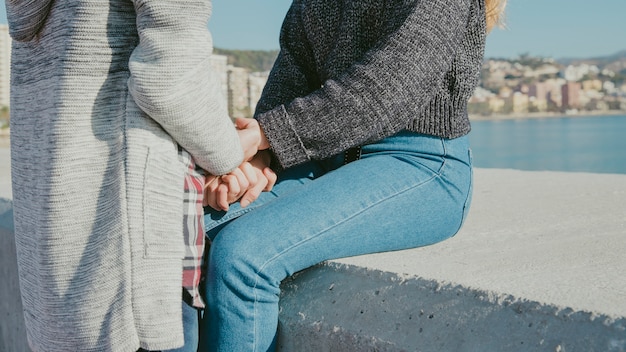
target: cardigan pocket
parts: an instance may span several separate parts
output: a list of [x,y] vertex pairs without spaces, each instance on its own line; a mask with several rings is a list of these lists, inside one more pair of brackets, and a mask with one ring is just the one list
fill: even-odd
[[178,257],[183,258],[184,254],[183,223],[183,191],[184,183],[183,166],[177,156],[175,148],[148,148],[146,158],[143,193],[143,228],[144,256],[148,258],[169,257]]

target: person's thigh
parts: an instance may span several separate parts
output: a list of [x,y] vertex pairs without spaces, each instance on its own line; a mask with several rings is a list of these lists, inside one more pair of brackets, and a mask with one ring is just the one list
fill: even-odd
[[[469,197],[471,185],[471,167],[468,160],[468,150],[463,145],[455,146],[441,139],[425,137],[417,140],[410,138],[398,144],[393,139],[365,148],[363,158],[301,185],[223,227],[213,242],[210,261],[214,264],[220,261],[241,261],[256,269],[258,274],[279,280],[300,270],[325,260],[369,253],[418,247],[435,243],[454,235],[461,225]],[[456,148],[455,155],[449,155],[447,150]],[[415,142],[424,144],[416,147]]]

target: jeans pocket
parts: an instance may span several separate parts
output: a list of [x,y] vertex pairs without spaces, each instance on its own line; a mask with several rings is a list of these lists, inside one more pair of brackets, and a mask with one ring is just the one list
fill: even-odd
[[184,165],[178,158],[174,149],[160,148],[151,148],[147,150],[143,187],[143,202],[142,206],[144,257],[149,258],[159,258],[168,257],[183,258],[185,251],[182,229],[183,221]]

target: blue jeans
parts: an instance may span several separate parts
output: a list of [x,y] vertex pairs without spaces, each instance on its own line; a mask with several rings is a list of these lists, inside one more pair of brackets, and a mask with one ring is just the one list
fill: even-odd
[[296,272],[326,260],[377,252],[400,250],[433,244],[453,236],[463,224],[471,199],[472,177],[471,159],[467,136],[450,140],[406,132],[363,147],[361,160],[344,165],[342,155],[319,162],[310,162],[285,171],[271,192],[263,193],[256,202],[244,209],[234,203],[228,212],[210,212],[205,215],[207,234],[213,241],[210,251],[206,281],[206,296],[208,307],[203,316],[200,332],[200,351],[271,351],[274,347],[278,316],[279,286],[282,280]]
[[163,351],[164,352],[197,352],[198,340],[199,318],[201,312],[194,308],[184,302],[182,303],[183,307],[182,309],[183,319],[184,335],[185,345],[181,347],[176,349]]

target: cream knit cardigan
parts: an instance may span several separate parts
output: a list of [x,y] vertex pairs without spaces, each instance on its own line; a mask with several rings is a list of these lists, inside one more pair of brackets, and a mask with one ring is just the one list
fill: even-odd
[[211,71],[209,59],[212,51],[212,41],[206,26],[212,7],[209,0],[62,0],[7,0],[7,12],[12,37],[11,142],[15,225],[21,289],[29,343],[34,351],[97,351],[134,352],[140,347],[150,350],[170,349],[182,345],[181,300],[182,258],[183,254],[182,223],[183,168],[177,157],[177,143],[193,155],[198,164],[213,174],[223,174],[238,166],[242,159],[242,152],[234,128],[220,99],[219,81]]

